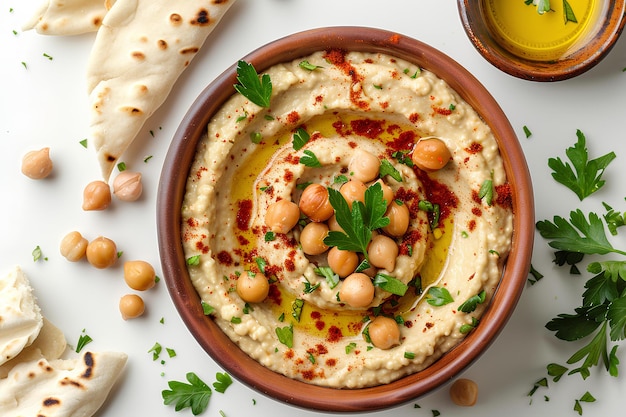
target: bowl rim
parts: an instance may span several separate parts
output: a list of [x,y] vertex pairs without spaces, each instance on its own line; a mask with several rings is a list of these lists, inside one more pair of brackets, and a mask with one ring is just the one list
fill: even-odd
[[589,48],[581,48],[561,59],[556,61],[534,61],[517,56],[500,47],[498,41],[493,37],[482,16],[482,0],[477,4],[475,0],[457,0],[457,6],[464,30],[475,48],[489,63],[504,72],[518,78],[532,81],[545,82],[560,81],[572,78],[582,74],[594,67],[610,52],[620,36],[626,23],[626,0],[608,0],[608,5],[603,23],[588,43]]
[[[354,26],[336,26],[308,30],[283,37],[257,49],[241,59],[253,64],[259,73],[277,63],[290,61],[320,50],[337,49],[385,53],[414,63],[425,69],[435,68],[434,73],[443,79],[482,115],[490,115],[490,125],[500,148],[507,151],[502,155],[509,183],[516,192],[513,196],[514,224],[514,245],[508,258],[502,280],[483,316],[481,324],[454,348],[423,371],[402,378],[390,383],[369,388],[339,389],[319,386],[291,379],[262,366],[238,348],[202,310],[200,299],[189,278],[183,253],[180,227],[181,209],[186,181],[197,144],[212,115],[234,92],[232,85],[236,83],[236,62],[227,69],[204,89],[192,105],[175,133],[164,162],[157,193],[157,235],[163,275],[172,300],[184,323],[200,345],[221,367],[248,386],[268,396],[293,406],[328,412],[358,412],[389,408],[408,402],[446,383],[476,360],[494,340],[510,317],[520,297],[528,276],[534,236],[534,203],[530,176],[524,155],[517,137],[503,111],[491,95],[476,78],[450,57],[416,39],[382,29]],[[262,376],[253,379],[252,373]]]

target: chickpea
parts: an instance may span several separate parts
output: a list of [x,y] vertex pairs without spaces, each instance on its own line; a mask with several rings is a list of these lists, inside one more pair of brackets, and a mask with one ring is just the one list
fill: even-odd
[[276,233],[287,233],[298,223],[300,216],[300,210],[296,204],[288,200],[283,199],[271,204],[268,208],[265,217],[265,223],[270,229],[272,231]]
[[90,183],[86,186],[83,192],[83,202],[82,207],[84,211],[101,210],[107,209],[111,202],[111,193],[109,185],[106,182],[99,180]]
[[354,272],[358,265],[359,261],[357,253],[355,252],[345,250],[341,250],[336,247],[332,247],[328,253],[327,257],[328,265],[339,277],[344,278]]
[[85,256],[88,242],[78,231],[72,231],[65,236],[61,241],[60,246],[60,251],[62,255],[69,261],[73,262],[77,262]]
[[338,231],[344,233],[346,233],[345,232],[341,226],[339,224],[336,219],[336,215],[332,215],[330,219],[328,219],[327,223],[330,231]]
[[305,254],[312,255],[318,255],[323,253],[328,250],[328,246],[323,241],[328,234],[329,230],[328,226],[324,223],[311,222],[304,227],[300,236],[300,243]]
[[445,143],[441,140],[437,138],[420,139],[415,146],[411,157],[414,164],[419,168],[423,170],[430,171],[438,170],[444,167],[448,163],[451,158],[451,154]]
[[384,350],[389,349],[400,344],[400,330],[395,320],[391,318],[383,316],[379,316],[374,318],[367,328],[371,342],[376,347]]
[[367,188],[365,184],[358,180],[351,180],[341,185],[340,192],[344,198],[347,202],[351,209],[353,201],[357,201],[364,202],[364,198],[365,192]]
[[334,210],[329,200],[329,194],[327,188],[320,184],[311,184],[304,189],[299,202],[299,210],[314,222],[321,222],[327,220],[334,214]]
[[368,306],[373,301],[375,289],[372,281],[369,276],[363,273],[352,273],[343,280],[339,292],[339,297],[340,301],[356,308],[362,308]]
[[373,237],[368,247],[368,255],[371,265],[376,267],[385,269],[388,271],[393,271],[399,251],[398,247],[395,241],[389,237],[384,235],[378,235]]
[[142,298],[135,294],[128,294],[121,297],[119,304],[119,309],[123,319],[126,320],[136,318],[142,315],[145,311],[145,304]]
[[21,170],[23,174],[32,179],[42,179],[48,177],[52,171],[53,167],[53,164],[49,156],[49,152],[50,148],[46,147],[36,151],[31,151],[25,154],[22,160]]
[[383,228],[383,231],[390,236],[399,237],[404,235],[408,229],[410,217],[408,207],[404,204],[398,204],[398,202],[394,200],[389,206],[385,214],[389,218],[390,222],[388,225]]
[[124,280],[130,288],[140,291],[144,291],[154,287],[156,277],[154,268],[147,262],[139,260],[129,261],[124,263]]
[[349,163],[348,168],[353,178],[362,182],[367,182],[372,181],[378,177],[380,168],[380,161],[378,157],[370,152],[358,148],[353,155]]
[[253,275],[249,274],[244,274],[239,277],[237,281],[236,290],[238,294],[245,302],[258,303],[262,302],[269,294],[269,283],[267,277],[261,273],[257,273]]
[[387,185],[382,179],[378,179],[375,183],[380,183],[383,193],[383,198],[386,202],[388,206],[389,206],[394,199],[394,193],[390,186]]
[[455,404],[461,406],[472,406],[476,403],[478,396],[478,385],[474,381],[467,379],[462,378],[457,380],[450,386],[449,393],[450,397]]
[[123,201],[136,201],[141,195],[143,190],[141,173],[128,171],[123,171],[117,175],[113,182],[113,194],[119,199]]
[[100,236],[93,240],[87,245],[86,252],[87,259],[90,264],[99,269],[105,269],[115,264],[118,256],[115,243],[111,240],[105,237]]

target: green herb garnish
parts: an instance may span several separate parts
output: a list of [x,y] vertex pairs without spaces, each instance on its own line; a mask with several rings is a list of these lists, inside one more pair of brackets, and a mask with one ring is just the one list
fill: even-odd
[[289,348],[293,348],[293,326],[291,323],[289,326],[281,327],[276,327],[275,331],[279,340],[279,342],[283,344]]
[[484,302],[486,297],[486,293],[483,289],[480,293],[473,296],[468,299],[458,307],[458,310],[465,313],[471,313],[476,309],[478,305]]
[[602,175],[609,164],[616,156],[614,152],[610,152],[598,158],[590,160],[588,158],[588,151],[586,147],[586,140],[584,134],[578,129],[576,133],[578,138],[577,142],[574,146],[567,149],[566,154],[572,165],[566,162],[565,163],[558,157],[548,159],[548,166],[553,170],[552,177],[558,182],[564,185],[570,189],[582,200],[600,189],[606,183],[602,179]]
[[301,149],[310,140],[310,136],[306,130],[302,128],[299,128],[294,132],[293,137],[293,147],[296,151]]
[[430,287],[428,291],[428,296],[426,300],[430,305],[437,306],[442,306],[453,302],[454,300],[449,292],[446,288],[440,287]]
[[310,63],[306,60],[304,60],[299,63],[299,67],[306,70],[311,71],[315,71],[313,70],[324,68],[321,66],[315,65]]
[[392,178],[398,182],[402,182],[402,177],[400,173],[388,160],[384,159],[382,159],[380,163],[380,174],[379,174],[381,178],[387,175],[391,176]]
[[269,107],[272,90],[272,83],[269,74],[264,74],[260,77],[252,64],[239,60],[237,66],[237,80],[239,84],[234,85],[235,90],[255,104],[261,107]]
[[200,255],[195,255],[186,259],[186,264],[189,266],[196,266],[200,264]]
[[383,195],[382,187],[380,183],[375,183],[365,190],[364,203],[357,201],[353,201],[351,210],[345,199],[340,192],[332,188],[328,188],[330,202],[335,211],[337,222],[345,232],[334,231],[330,231],[324,241],[327,246],[336,246],[340,249],[354,251],[363,253],[367,260],[367,247],[371,239],[373,230],[384,227],[389,224],[389,218],[385,216],[387,205]]
[[378,287],[386,291],[396,295],[403,296],[406,292],[408,290],[408,286],[401,281],[394,277],[386,274],[378,273],[373,279],[374,286]]
[[319,161],[317,157],[312,151],[308,150],[303,151],[304,155],[300,158],[300,163],[308,167],[321,167],[322,165]]
[[81,335],[79,336],[77,344],[76,349],[75,348],[76,353],[80,353],[81,350],[88,344],[94,340],[88,335],[84,333],[84,328],[83,331]]
[[322,276],[326,279],[327,284],[328,284],[330,289],[335,288],[339,282],[340,278],[331,268],[326,266],[322,266],[314,269],[314,271],[317,275]]
[[493,201],[494,191],[493,186],[493,182],[491,179],[487,179],[482,184],[478,194],[479,198],[483,199],[488,206],[491,206]]
[[162,390],[162,396],[165,405],[169,405],[175,402],[175,412],[190,407],[193,415],[198,415],[205,411],[208,405],[212,392],[211,388],[205,383],[193,372],[186,373],[186,378],[189,384],[178,381],[168,381],[169,390]]
[[224,393],[229,386],[234,382],[228,373],[223,373],[217,372],[216,375],[216,380],[217,381],[212,384],[214,388],[217,392]]

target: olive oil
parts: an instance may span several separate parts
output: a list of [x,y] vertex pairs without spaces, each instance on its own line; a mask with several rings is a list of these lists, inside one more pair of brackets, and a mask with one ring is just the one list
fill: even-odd
[[[483,0],[482,5],[484,15],[497,41],[506,49],[513,54],[530,60],[541,61],[553,61],[562,58],[572,51],[591,34],[605,4],[607,0],[567,0],[567,4],[571,7],[570,19],[566,18],[565,2],[561,0],[554,0],[550,1],[551,11],[538,14],[536,6],[525,4],[525,0]],[[571,21],[572,13],[576,21]]]

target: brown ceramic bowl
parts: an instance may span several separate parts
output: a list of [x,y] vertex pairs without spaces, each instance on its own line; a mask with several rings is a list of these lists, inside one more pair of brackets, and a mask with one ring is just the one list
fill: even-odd
[[[523,58],[510,52],[503,47],[489,24],[485,12],[484,0],[457,0],[460,17],[467,35],[475,47],[486,60],[499,69],[515,77],[528,80],[545,82],[565,80],[581,74],[598,64],[610,51],[619,37],[626,22],[626,0],[603,0],[605,8],[600,17],[591,28],[589,34],[585,36],[585,41],[568,51],[560,58],[550,61],[540,61]],[[511,1],[523,1],[521,0],[507,0]]]
[[352,27],[331,27],[298,33],[268,44],[245,57],[260,72],[277,63],[289,61],[328,48],[386,53],[412,62],[435,73],[450,84],[467,102],[471,104],[491,127],[498,142],[513,193],[513,208],[515,212],[513,246],[499,287],[479,326],[457,346],[425,370],[390,383],[370,388],[340,390],[312,385],[287,378],[262,366],[238,348],[202,310],[200,300],[189,278],[184,257],[180,229],[182,201],[188,174],[198,142],[210,119],[223,102],[234,93],[233,85],[236,81],[236,62],[202,92],[185,117],[174,137],[163,168],[157,200],[158,237],[164,277],[174,303],[187,327],[210,356],[229,373],[252,388],[280,401],[305,408],[335,412],[362,411],[386,408],[413,400],[447,382],[473,362],[485,351],[502,329],[513,311],[527,279],[529,269],[534,231],[534,205],[528,168],[517,138],[508,120],[494,99],[470,73],[450,58],[429,46],[403,35],[375,29]]

